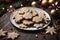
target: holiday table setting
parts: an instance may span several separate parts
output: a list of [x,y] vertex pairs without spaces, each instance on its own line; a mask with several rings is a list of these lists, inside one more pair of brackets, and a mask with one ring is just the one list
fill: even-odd
[[0,40],[60,40],[60,0],[0,0]]

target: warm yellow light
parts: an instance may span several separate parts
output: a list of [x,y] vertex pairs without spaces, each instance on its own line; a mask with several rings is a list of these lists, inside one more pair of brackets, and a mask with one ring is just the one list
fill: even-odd
[[47,2],[46,0],[43,0],[42,3],[43,4]]
[[24,4],[21,4],[21,8],[23,5]]
[[57,8],[60,8],[60,6],[57,6]]
[[14,6],[10,5],[10,9],[11,8]]
[[53,3],[55,1],[53,0],[49,0],[49,3]]

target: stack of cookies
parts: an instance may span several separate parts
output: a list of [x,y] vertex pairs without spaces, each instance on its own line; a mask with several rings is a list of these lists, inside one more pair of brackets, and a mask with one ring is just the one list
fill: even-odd
[[46,24],[47,24],[49,20],[46,16],[44,12],[38,12],[37,10],[26,8],[21,8],[20,10],[13,12],[13,21],[14,19],[16,23],[19,24],[20,27],[22,28],[33,27],[37,28],[41,28]]

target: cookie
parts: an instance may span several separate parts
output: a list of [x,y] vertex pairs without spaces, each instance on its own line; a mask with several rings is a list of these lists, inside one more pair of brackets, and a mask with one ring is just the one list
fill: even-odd
[[23,18],[23,16],[21,15],[16,15],[15,17],[15,21],[18,22],[20,22]]
[[22,16],[26,19],[32,19],[33,16],[32,15],[29,11],[28,13],[26,13]]
[[42,28],[43,26],[43,24],[41,23],[39,24],[34,24],[34,27],[39,28],[39,27]]
[[26,28],[27,26],[23,24],[18,25],[22,28]]
[[42,22],[43,19],[41,17],[37,16],[33,17],[32,21],[37,22],[35,23]]
[[24,20],[23,19],[23,24],[29,25],[33,23],[32,21]]

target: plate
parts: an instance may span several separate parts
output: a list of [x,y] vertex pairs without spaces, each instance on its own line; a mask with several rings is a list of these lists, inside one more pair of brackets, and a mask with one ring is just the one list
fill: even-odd
[[19,25],[14,21],[16,20],[13,20],[12,14],[13,16],[13,11],[10,17],[10,20],[13,25],[18,28],[24,30],[38,30],[42,29],[46,27],[50,24],[51,20],[51,18],[49,14],[45,11],[39,8],[31,7],[23,7],[21,8],[20,8],[14,11],[14,12],[19,10],[23,8],[27,8],[38,11],[39,12],[44,12],[47,18],[48,17],[49,18],[49,22],[46,24],[41,28],[36,28],[32,27],[26,28],[20,28]]

